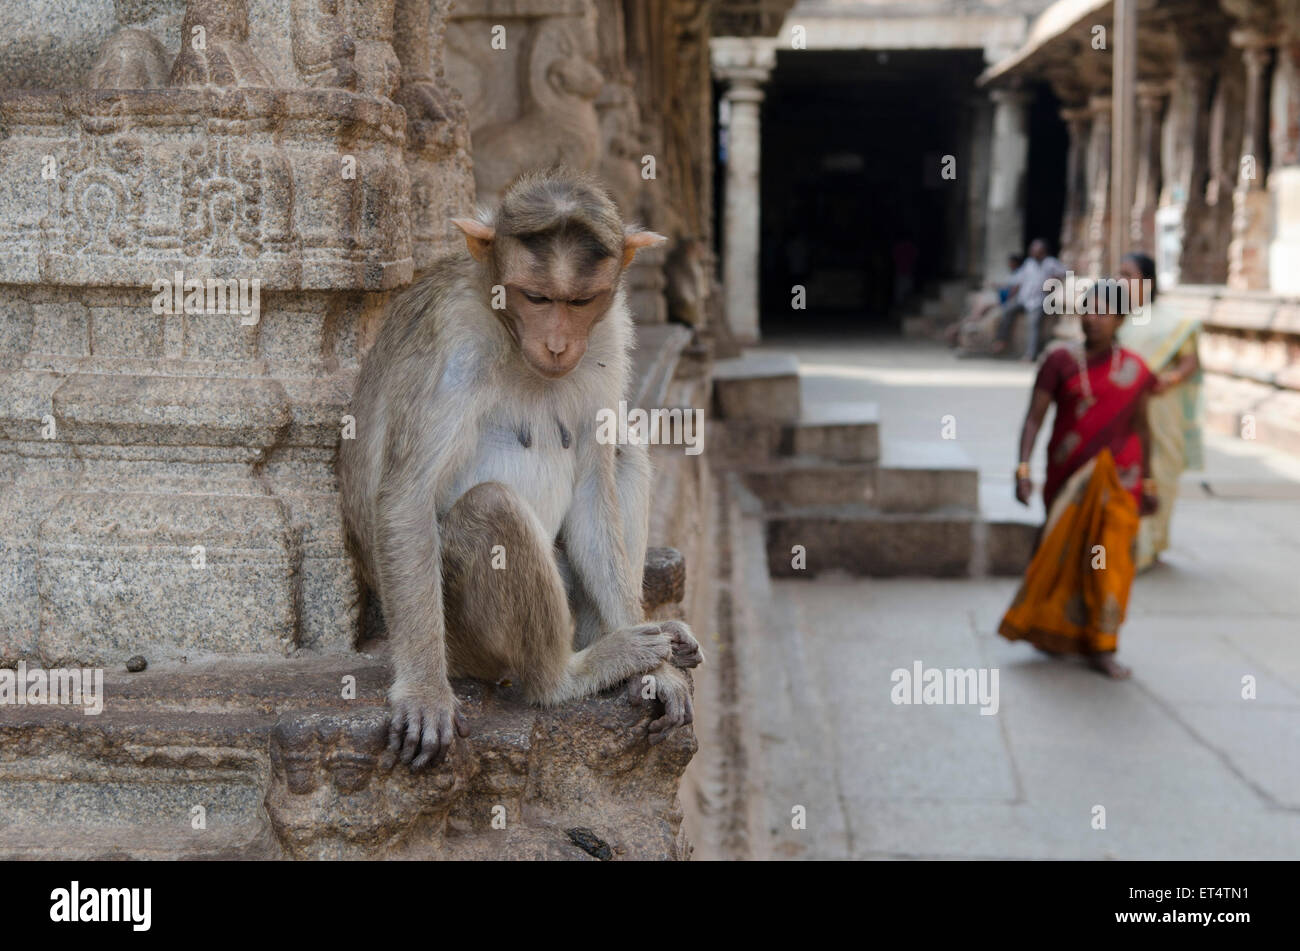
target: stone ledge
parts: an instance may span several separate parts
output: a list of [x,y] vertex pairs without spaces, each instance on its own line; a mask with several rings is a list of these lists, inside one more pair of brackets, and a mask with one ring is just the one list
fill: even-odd
[[[61,857],[142,858],[241,856],[247,858],[555,858],[674,859],[688,856],[676,786],[698,745],[690,727],[651,748],[646,737],[652,708],[631,706],[621,688],[549,711],[523,704],[516,688],[461,680],[453,684],[472,732],[441,765],[416,776],[400,766],[387,773],[378,765],[384,744],[384,691],[390,675],[381,655],[164,666],[133,675],[114,671],[105,675],[105,713],[94,717],[66,707],[5,707],[0,723],[0,793],[8,805],[0,823],[4,858],[43,857],[53,848]],[[205,805],[210,826],[202,833],[191,829],[190,808]],[[344,677],[355,677],[355,700],[340,698]],[[81,794],[50,798],[51,783]]]

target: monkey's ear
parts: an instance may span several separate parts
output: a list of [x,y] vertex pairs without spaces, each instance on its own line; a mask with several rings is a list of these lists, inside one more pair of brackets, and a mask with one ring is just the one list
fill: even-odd
[[468,218],[453,218],[451,222],[464,233],[469,252],[478,261],[485,261],[489,255],[495,235],[494,228],[476,219]]
[[627,231],[625,235],[622,263],[622,268],[627,268],[632,262],[637,251],[643,248],[655,246],[669,240],[664,236],[655,232],[645,231]]

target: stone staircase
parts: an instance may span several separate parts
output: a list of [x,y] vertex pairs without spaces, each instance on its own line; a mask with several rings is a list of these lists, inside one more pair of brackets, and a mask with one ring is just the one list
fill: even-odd
[[1023,514],[981,498],[978,470],[958,442],[883,440],[878,405],[871,403],[806,403],[802,398],[797,358],[786,353],[755,351],[716,364],[714,375],[714,423],[710,434],[715,469],[735,471],[744,487],[762,502],[768,568],[773,576],[809,577],[832,569],[863,575],[967,576],[974,574],[1019,574],[1027,563],[1037,525]]

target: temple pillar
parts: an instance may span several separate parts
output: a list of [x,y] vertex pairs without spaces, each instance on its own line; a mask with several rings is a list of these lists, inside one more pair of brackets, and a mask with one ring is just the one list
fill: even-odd
[[1064,202],[1059,257],[1067,267],[1074,268],[1079,261],[1084,246],[1083,230],[1087,217],[1088,195],[1088,155],[1091,114],[1085,105],[1061,109],[1061,116],[1067,126],[1069,138]]
[[1272,240],[1269,248],[1268,265],[1271,290],[1282,293],[1300,293],[1300,24],[1289,23],[1277,48],[1277,56],[1272,79],[1271,112],[1271,167],[1268,177],[1268,188],[1272,217]]
[[1164,84],[1143,82],[1137,85],[1138,126],[1137,135],[1137,167],[1134,196],[1130,220],[1129,246],[1150,253],[1155,246],[1156,234],[1155,217],[1159,199],[1160,181],[1160,122],[1166,90]]
[[1157,230],[1156,258],[1158,278],[1161,285],[1172,286],[1184,280],[1188,246],[1187,238],[1204,216],[1206,207],[1204,189],[1196,186],[1205,180],[1208,157],[1209,99],[1211,64],[1205,59],[1185,54],[1179,57],[1175,67],[1169,106],[1164,122],[1162,148],[1163,182],[1159,209],[1156,214]]
[[723,100],[727,110],[723,228],[723,276],[725,292],[725,317],[735,339],[741,343],[757,342],[759,334],[760,202],[760,166],[761,144],[760,105],[763,99],[763,87],[775,63],[775,41],[761,38],[720,37],[710,41],[714,74],[727,85]]
[[1272,54],[1271,45],[1264,34],[1247,31],[1235,31],[1231,37],[1234,46],[1241,48],[1245,72],[1245,101],[1242,146],[1233,201],[1232,239],[1229,248],[1229,266],[1228,285],[1234,289],[1247,290],[1267,289],[1269,283],[1268,248],[1271,226],[1269,193],[1265,188],[1261,154],[1265,131],[1263,109],[1264,79]]
[[1024,202],[1024,185],[1027,167],[1028,148],[1027,110],[1028,94],[1021,89],[994,89],[990,92],[994,108],[985,232],[985,270],[988,275],[999,274],[1005,267],[1006,256],[1014,249],[1023,251],[1025,242],[1023,230]]
[[1091,132],[1089,146],[1088,198],[1085,241],[1081,259],[1085,265],[1087,274],[1096,276],[1104,274],[1109,263],[1110,179],[1112,116],[1110,95],[1097,95],[1090,98]]

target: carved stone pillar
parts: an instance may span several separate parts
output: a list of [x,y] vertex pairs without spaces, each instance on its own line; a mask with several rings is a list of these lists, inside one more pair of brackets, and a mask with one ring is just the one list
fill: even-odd
[[1241,31],[1232,33],[1232,44],[1241,48],[1245,72],[1245,99],[1242,145],[1233,203],[1232,239],[1229,248],[1229,266],[1228,285],[1234,289],[1249,290],[1268,289],[1268,246],[1271,226],[1269,194],[1264,187],[1264,169],[1262,163],[1262,147],[1265,135],[1263,105],[1265,74],[1272,56],[1271,46],[1267,37],[1259,33]]
[[1088,204],[1085,243],[1081,257],[1088,275],[1098,276],[1104,274],[1109,263],[1111,128],[1111,98],[1107,95],[1092,96],[1088,106],[1091,117],[1091,132],[1089,141]]
[[1004,270],[1006,257],[1013,250],[1024,251],[1025,237],[1023,230],[1024,204],[1024,187],[1028,154],[1027,108],[1029,94],[1019,89],[995,89],[990,92],[994,110],[985,231],[985,274],[995,275]]
[[1165,286],[1173,286],[1183,281],[1188,236],[1204,216],[1206,207],[1203,186],[1208,160],[1209,94],[1212,65],[1207,60],[1184,54],[1176,62],[1169,105],[1164,122],[1162,146],[1163,182],[1159,209],[1156,216],[1158,233],[1156,255],[1159,282]]
[[[260,3],[290,35],[269,43],[265,18],[251,21],[245,1],[188,2],[183,36],[202,28],[205,44],[186,42],[172,64],[161,42],[141,29],[122,28],[105,40],[93,67],[53,88],[0,91],[0,183],[0,382],[0,665],[17,659],[116,665],[137,652],[149,659],[352,649],[355,591],[342,542],[333,464],[356,368],[390,292],[412,279],[413,209],[407,124],[425,120],[430,136],[456,141],[456,113],[405,111],[394,101],[400,58],[392,49],[392,1],[334,14],[316,3]],[[434,175],[441,196],[453,195],[467,183],[444,165]],[[424,7],[427,30],[441,29],[440,7]]]
[[710,41],[714,74],[728,85],[724,95],[730,113],[726,131],[726,168],[723,231],[723,271],[726,319],[735,339],[742,343],[752,343],[759,338],[760,197],[760,157],[761,149],[760,104],[763,98],[762,88],[775,64],[775,43],[771,39],[720,37]]
[[1084,244],[1083,231],[1087,218],[1088,196],[1088,166],[1091,113],[1085,105],[1061,109],[1062,119],[1066,122],[1069,138],[1062,226],[1060,240],[1060,258],[1067,268],[1077,268]]
[[1272,82],[1271,149],[1271,169],[1268,176],[1268,188],[1271,198],[1273,237],[1269,249],[1269,275],[1271,290],[1289,294],[1300,293],[1300,24],[1293,18],[1286,28],[1278,47]]
[[1159,199],[1160,179],[1160,122],[1166,91],[1164,84],[1143,82],[1137,85],[1138,126],[1137,133],[1137,168],[1134,198],[1130,221],[1130,247],[1150,253],[1155,246],[1156,234],[1155,217]]

